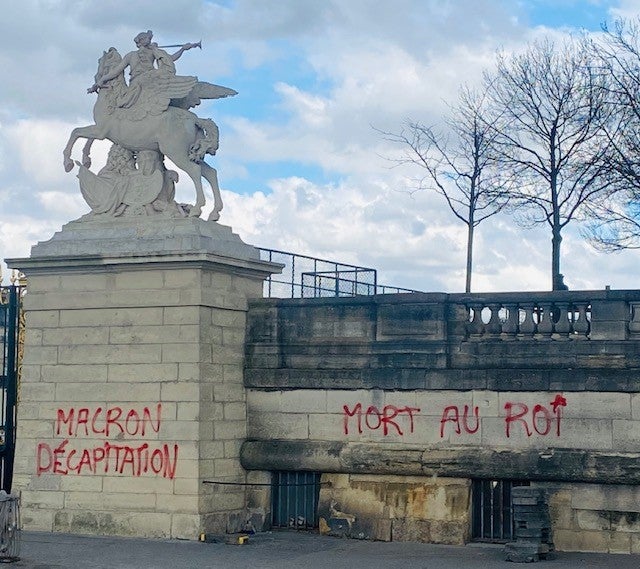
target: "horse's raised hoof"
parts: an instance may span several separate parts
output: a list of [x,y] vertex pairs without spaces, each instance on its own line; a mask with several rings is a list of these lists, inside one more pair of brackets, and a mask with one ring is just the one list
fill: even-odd
[[220,216],[220,212],[213,209],[208,218],[208,221],[212,221],[215,222],[219,220]]
[[74,167],[74,161],[69,158],[65,158],[64,161],[64,168],[67,173],[72,171]]
[[190,209],[189,213],[189,217],[199,217],[202,211],[202,206],[195,205]]
[[85,168],[89,169],[90,168],[92,163],[90,158],[88,157],[84,158],[83,159],[82,164]]

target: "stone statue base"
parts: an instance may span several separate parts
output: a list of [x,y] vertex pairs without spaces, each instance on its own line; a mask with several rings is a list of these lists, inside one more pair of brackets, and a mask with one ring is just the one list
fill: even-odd
[[[178,219],[160,224],[141,217],[71,222],[49,240],[35,245],[29,258],[8,260],[9,264],[25,272],[29,289],[25,301],[27,331],[18,409],[14,490],[22,493],[22,517],[24,529],[96,534],[197,539],[199,534],[240,530],[245,522],[245,472],[239,464],[239,449],[247,433],[243,368],[247,298],[262,296],[262,280],[280,266],[260,261],[258,251],[244,242],[227,227],[193,218]],[[236,483],[219,486],[202,483],[206,480]]]
[[42,258],[56,258],[99,255],[105,259],[112,256],[123,262],[127,258],[186,254],[192,257],[196,255],[216,255],[232,257],[238,260],[259,261],[259,253],[257,249],[244,243],[237,234],[233,233],[230,227],[196,218],[185,218],[168,221],[151,218],[138,217],[138,218],[79,219],[68,223],[48,241],[39,242],[32,248],[31,259]]

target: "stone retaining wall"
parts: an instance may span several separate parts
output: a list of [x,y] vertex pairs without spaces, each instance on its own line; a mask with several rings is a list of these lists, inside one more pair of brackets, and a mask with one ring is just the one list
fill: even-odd
[[[463,544],[470,536],[470,488],[472,479],[526,480],[549,490],[555,546],[563,550],[640,552],[640,532],[636,496],[640,483],[640,339],[637,335],[637,291],[587,291],[578,293],[540,293],[539,309],[533,295],[402,295],[355,299],[252,301],[249,313],[245,384],[247,388],[247,439],[240,454],[243,466],[258,473],[273,470],[310,470],[324,473],[320,502],[321,523],[335,517],[332,508],[351,521],[350,536],[377,539],[404,539]],[[540,312],[540,323],[521,330],[515,317],[499,320],[500,310],[521,310],[522,305],[530,318]],[[492,316],[484,323],[479,320],[483,307],[490,307]],[[557,314],[575,321],[548,320]],[[269,509],[263,491],[261,504]]]

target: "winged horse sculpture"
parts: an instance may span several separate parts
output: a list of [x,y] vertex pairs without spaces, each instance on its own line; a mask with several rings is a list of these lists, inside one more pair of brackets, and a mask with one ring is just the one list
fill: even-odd
[[[71,155],[74,144],[80,138],[88,139],[83,154],[83,164],[88,168],[90,164],[89,149],[93,140],[108,140],[132,152],[155,151],[168,158],[191,178],[196,190],[196,203],[189,208],[189,216],[199,216],[206,201],[203,189],[202,178],[206,179],[213,191],[214,207],[208,220],[217,221],[223,206],[219,188],[216,170],[204,161],[205,154],[215,155],[219,142],[218,126],[211,119],[202,119],[187,109],[198,105],[201,99],[215,99],[236,95],[237,91],[224,87],[198,81],[196,77],[176,76],[172,60],[163,65],[157,53],[172,57],[147,42],[147,51],[154,50],[158,68],[153,67],[153,58],[150,66],[140,79],[134,82],[131,56],[136,56],[137,52],[128,53],[124,61],[115,47],[105,51],[99,61],[95,84],[88,92],[97,92],[98,97],[93,110],[95,124],[74,129],[63,152],[65,170],[69,172],[75,167]],[[124,69],[128,64],[131,68],[132,78],[129,85],[124,80]],[[151,32],[147,32],[149,41]]]

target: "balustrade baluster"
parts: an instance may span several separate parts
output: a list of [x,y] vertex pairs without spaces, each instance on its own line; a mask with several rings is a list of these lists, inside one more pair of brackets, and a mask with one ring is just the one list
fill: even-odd
[[[470,300],[459,306],[466,314],[465,330],[467,339],[500,339],[504,341],[533,338],[539,340],[566,340],[589,339],[591,327],[590,317],[591,305],[590,301],[582,301],[554,300],[554,296],[545,294],[538,300],[531,296],[534,300],[523,302],[511,300],[504,302],[496,300]],[[629,332],[640,336],[640,302],[630,302],[629,307],[630,312],[628,326]]]
[[485,326],[485,330],[487,334],[495,335],[499,335],[502,331],[502,323],[500,319],[500,314],[501,304],[497,303],[493,303],[488,305],[489,310],[491,311],[491,315],[489,321]]
[[471,310],[471,318],[467,325],[468,335],[477,337],[482,335],[484,328],[484,324],[482,321],[482,314],[483,304],[476,304],[474,305],[468,305],[467,310]]
[[549,303],[541,304],[538,312],[539,318],[537,329],[537,334],[544,336],[552,336],[554,324],[553,319],[553,306]]
[[536,332],[536,323],[533,315],[535,306],[532,302],[531,304],[521,304],[520,307],[524,314],[524,318],[523,319],[519,326],[519,336],[533,336]]
[[502,325],[502,336],[504,340],[514,339],[518,331],[519,317],[519,309],[517,304],[505,304],[504,307],[507,311],[507,317],[506,321]]
[[559,339],[568,340],[571,332],[571,324],[569,320],[569,308],[567,303],[555,303],[552,311],[554,326],[554,331],[553,338],[559,340]]
[[588,303],[581,303],[579,304],[574,304],[574,309],[578,309],[578,314],[577,318],[573,323],[573,339],[586,339],[590,331],[590,323],[587,317],[587,312],[589,305]]
[[640,333],[640,303],[630,303],[631,317],[628,328],[631,334],[636,334]]

